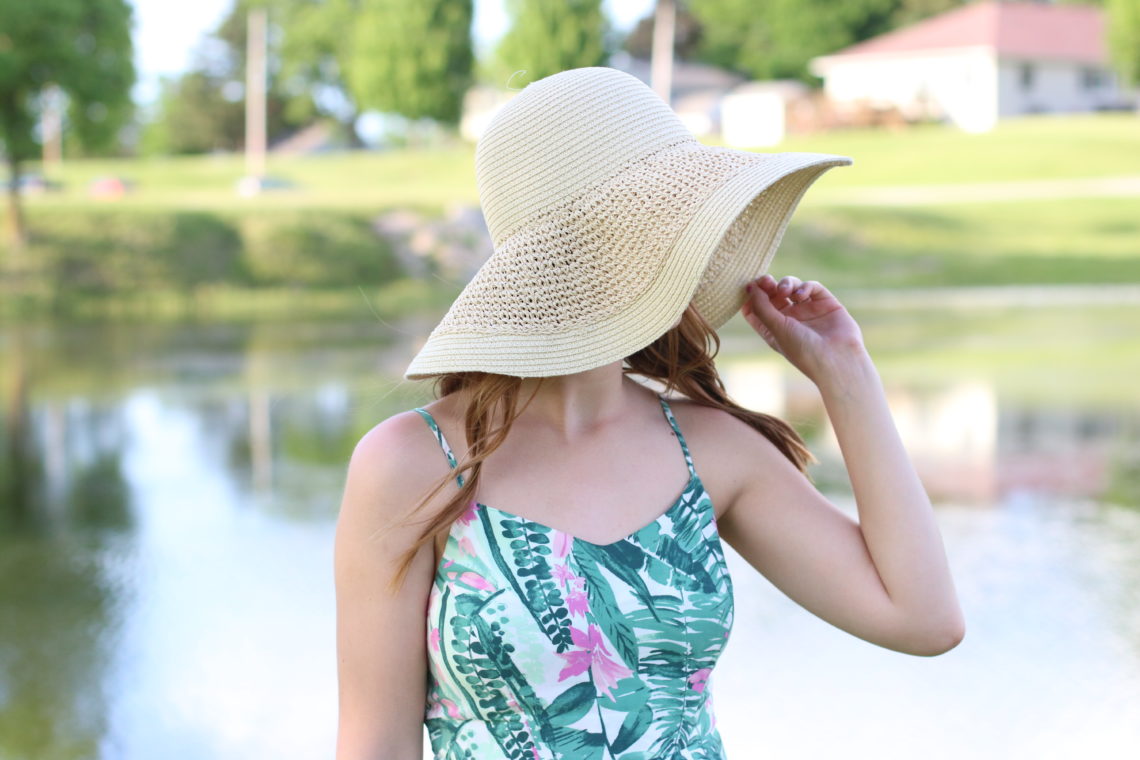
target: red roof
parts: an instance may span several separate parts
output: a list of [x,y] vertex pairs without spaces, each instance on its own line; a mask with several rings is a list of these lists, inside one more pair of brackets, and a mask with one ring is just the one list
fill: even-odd
[[889,54],[943,48],[983,45],[993,48],[999,57],[1059,59],[1091,63],[1107,63],[1104,15],[1100,7],[1081,5],[1057,5],[1040,2],[1000,2],[980,0],[916,23],[855,44],[825,57],[871,54]]

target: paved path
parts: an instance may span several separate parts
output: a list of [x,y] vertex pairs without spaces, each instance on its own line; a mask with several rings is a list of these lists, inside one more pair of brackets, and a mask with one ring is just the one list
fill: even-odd
[[1140,196],[1140,175],[1129,176],[993,182],[980,183],[869,187],[829,189],[821,193],[814,199],[824,203],[840,205],[880,205],[893,206],[1002,201],[1087,197],[1117,197]]

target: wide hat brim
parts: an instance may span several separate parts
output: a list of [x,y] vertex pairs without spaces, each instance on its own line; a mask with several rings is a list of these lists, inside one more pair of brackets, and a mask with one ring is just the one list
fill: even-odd
[[[854,163],[848,156],[807,152],[755,153],[695,144],[685,147],[697,166],[729,155],[740,165],[692,202],[686,223],[666,245],[654,274],[634,298],[608,314],[552,329],[519,329],[500,317],[497,326],[459,330],[446,316],[427,339],[405,372],[406,379],[418,380],[456,371],[476,371],[523,377],[557,376],[588,370],[623,359],[653,342],[674,325],[691,302],[715,330],[724,325],[744,305],[746,283],[766,273],[803,193],[830,168]],[[500,245],[456,300],[450,312],[468,313],[487,292],[473,287],[473,283],[506,271],[504,246]],[[513,242],[547,232],[523,228],[513,234]]]

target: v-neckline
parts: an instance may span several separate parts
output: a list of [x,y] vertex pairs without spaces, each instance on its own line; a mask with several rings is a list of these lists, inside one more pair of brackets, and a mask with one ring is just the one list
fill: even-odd
[[627,542],[659,524],[666,518],[670,516],[681,506],[686,503],[685,497],[697,485],[702,484],[695,470],[692,470],[688,481],[681,492],[665,512],[661,514],[651,522],[639,528],[627,535],[611,542],[599,544],[542,522],[476,501],[476,507],[496,512],[507,518],[531,523],[564,536],[575,542],[582,543],[597,548],[605,549]]

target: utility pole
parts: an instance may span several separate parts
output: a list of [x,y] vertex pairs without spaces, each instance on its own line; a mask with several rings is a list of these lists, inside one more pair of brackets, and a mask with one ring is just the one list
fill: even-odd
[[63,96],[61,90],[55,85],[51,85],[44,89],[44,105],[41,115],[42,149],[43,173],[46,177],[59,167],[62,161],[62,104]]
[[266,163],[266,45],[267,13],[264,7],[250,9],[248,16],[246,73],[246,119],[245,146],[247,179],[259,181],[265,177]]
[[657,0],[655,13],[651,57],[651,85],[653,90],[667,104],[671,105],[673,55],[675,32],[675,0]]

